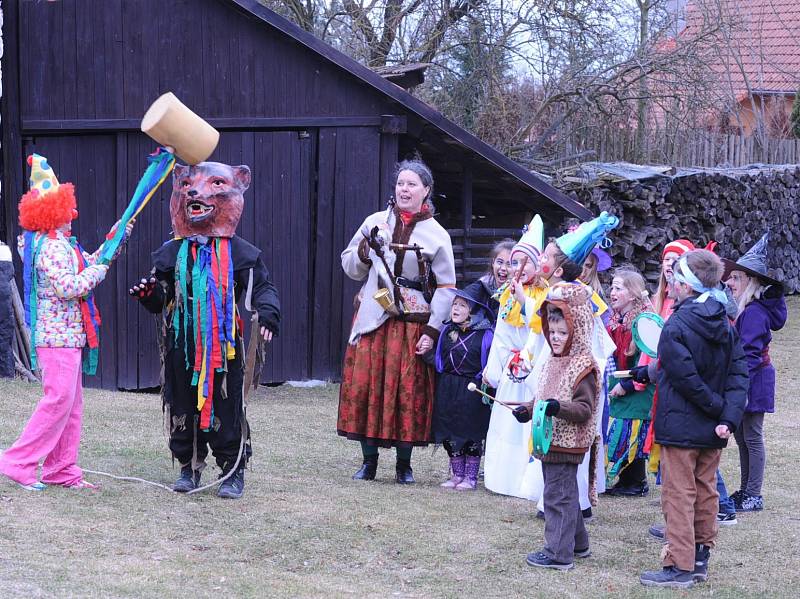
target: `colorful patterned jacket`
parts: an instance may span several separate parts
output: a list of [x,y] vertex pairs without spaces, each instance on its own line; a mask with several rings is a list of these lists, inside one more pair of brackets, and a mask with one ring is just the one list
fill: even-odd
[[[37,295],[37,320],[34,343],[36,347],[81,348],[86,344],[86,337],[79,300],[105,279],[108,266],[95,264],[96,254],[83,253],[89,265],[78,274],[78,258],[68,239],[60,232],[56,232],[52,238],[40,233],[34,237],[35,244],[44,236],[35,266],[38,278]],[[18,248],[20,255],[24,256],[24,236],[18,236]]]

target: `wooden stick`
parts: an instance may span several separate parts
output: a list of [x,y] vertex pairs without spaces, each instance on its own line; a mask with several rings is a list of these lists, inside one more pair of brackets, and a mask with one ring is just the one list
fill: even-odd
[[515,275],[514,280],[515,283],[518,283],[520,279],[525,267],[526,267],[528,259],[528,255],[523,255],[523,257],[517,272]]
[[473,381],[468,384],[468,390],[476,392],[490,400],[499,404],[513,411],[514,407],[521,405],[527,402],[505,402],[497,399],[489,394],[482,391]]
[[613,372],[613,376],[616,378],[630,378],[632,377],[631,370],[618,370]]

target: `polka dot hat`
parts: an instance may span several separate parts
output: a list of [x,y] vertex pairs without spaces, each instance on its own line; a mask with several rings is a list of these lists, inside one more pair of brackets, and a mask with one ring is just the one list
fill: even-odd
[[43,195],[55,191],[59,188],[59,183],[52,168],[50,166],[46,158],[40,155],[34,153],[28,157],[27,162],[31,168],[30,187],[31,191],[35,191]]

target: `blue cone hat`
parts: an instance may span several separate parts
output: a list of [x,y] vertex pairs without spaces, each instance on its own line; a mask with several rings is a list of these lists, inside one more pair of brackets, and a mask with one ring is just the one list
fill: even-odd
[[619,219],[615,216],[611,215],[604,211],[593,220],[583,223],[576,229],[563,235],[556,240],[556,244],[567,257],[578,265],[582,265],[588,256],[596,246],[603,248],[610,248],[611,242],[605,235],[619,225]]
[[766,284],[783,285],[778,281],[768,275],[768,260],[769,238],[770,232],[768,231],[759,239],[760,240],[735,262],[727,259],[723,259],[725,270],[724,278],[727,279],[731,272],[737,270],[742,271],[752,277],[756,277]]

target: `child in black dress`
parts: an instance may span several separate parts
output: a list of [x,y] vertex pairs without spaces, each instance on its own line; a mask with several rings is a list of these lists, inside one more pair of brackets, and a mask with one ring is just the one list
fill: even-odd
[[441,331],[435,353],[435,365],[438,372],[432,426],[434,441],[442,444],[450,457],[451,478],[440,486],[460,490],[475,490],[480,463],[491,412],[490,406],[485,403],[479,393],[469,390],[468,385],[473,382],[480,385],[481,374],[486,364],[493,335],[493,325],[487,317],[488,309],[467,291],[456,290],[451,309],[450,320],[446,322]]

